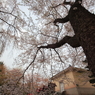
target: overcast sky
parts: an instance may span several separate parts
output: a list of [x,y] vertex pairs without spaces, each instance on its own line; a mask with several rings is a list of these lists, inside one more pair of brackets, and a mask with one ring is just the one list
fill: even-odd
[[[14,66],[14,60],[17,56],[19,53],[19,51],[13,48],[13,47],[12,43],[10,46],[6,48],[3,54],[1,55],[0,60],[0,61],[4,62],[4,64],[8,67],[13,68]],[[19,6],[20,9],[28,15],[29,15],[28,7],[23,6]],[[17,0],[19,1],[21,0]]]
[[[2,56],[1,54],[0,61],[4,62],[4,64],[8,67],[13,68],[14,66],[14,59],[18,56],[19,52],[18,50],[14,49],[12,44],[8,47],[7,48],[4,52]],[[24,6],[20,6],[19,4],[19,8],[28,16],[30,15],[29,12],[28,7]],[[32,17],[34,22],[36,23],[36,19],[35,21],[36,17],[36,16],[32,14],[31,15]],[[19,3],[21,0],[18,0]],[[23,29],[23,31],[24,31],[24,30]]]

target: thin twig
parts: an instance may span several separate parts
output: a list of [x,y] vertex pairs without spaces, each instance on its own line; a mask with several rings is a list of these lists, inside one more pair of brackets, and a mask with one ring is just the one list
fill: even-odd
[[18,17],[16,16],[14,14],[13,15],[11,11],[11,13],[3,11],[0,10],[0,12],[7,14],[9,14],[15,17],[16,18]]
[[27,67],[24,71],[23,76],[25,73],[28,69],[34,62],[37,56],[37,54],[40,49],[38,48],[33,59],[33,60]]
[[6,21],[4,19],[0,18],[1,20],[10,26],[11,26],[16,30],[15,28],[16,27]]
[[55,48],[54,50],[58,56],[61,62],[64,63],[59,54],[56,50]]
[[52,36],[44,34],[45,33],[39,33],[45,36],[57,39],[57,37]]

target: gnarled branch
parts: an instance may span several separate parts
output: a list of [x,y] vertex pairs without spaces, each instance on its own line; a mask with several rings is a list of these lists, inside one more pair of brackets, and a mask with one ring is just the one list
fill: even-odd
[[37,48],[52,48],[53,49],[58,48],[65,44],[66,43],[67,43],[73,47],[75,48],[80,46],[80,45],[76,37],[76,36],[71,37],[69,36],[65,36],[63,39],[58,42],[57,42],[53,44],[49,44],[46,46],[41,46]]

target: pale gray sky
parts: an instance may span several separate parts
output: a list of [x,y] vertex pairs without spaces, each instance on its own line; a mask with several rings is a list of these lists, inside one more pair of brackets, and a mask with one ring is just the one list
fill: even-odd
[[[19,52],[17,51],[19,50],[14,49],[12,43],[8,48],[7,46],[7,50],[6,48],[4,52],[1,56],[0,59],[0,61],[4,62],[4,64],[10,68],[13,68],[14,66],[14,60],[17,56]],[[19,6],[19,7],[22,11],[26,13],[27,17],[29,14],[28,7],[23,6]],[[21,0],[17,0],[19,1]],[[6,1],[7,0],[5,0],[5,1]]]
[[4,62],[4,63],[7,67],[12,68],[15,66],[14,61],[15,58],[17,57],[19,53],[18,49],[14,49],[12,44],[7,48],[5,48],[5,50],[3,54],[1,55],[0,60],[0,61]]
[[[11,68],[15,67],[14,66],[14,60],[17,56],[19,52],[18,50],[14,49],[13,50],[13,45],[10,45],[9,48],[7,48],[1,56],[0,59],[0,61],[3,61],[5,65]],[[20,6],[19,4],[19,7],[21,10],[22,11],[28,16],[29,16],[29,12],[28,7],[24,6]],[[32,17],[34,22],[36,22],[36,19],[35,21],[36,17],[36,16],[32,14],[31,15]],[[21,0],[18,0],[19,3]],[[6,1],[7,0],[5,0],[5,1]],[[23,31],[24,31],[24,30],[23,29]]]

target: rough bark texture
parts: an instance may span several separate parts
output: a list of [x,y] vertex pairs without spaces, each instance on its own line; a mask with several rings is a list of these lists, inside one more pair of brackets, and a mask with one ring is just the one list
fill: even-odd
[[[70,21],[71,24],[74,30],[77,41],[79,46],[81,45],[87,58],[88,62],[88,66],[89,68],[92,72],[95,77],[95,15],[93,14],[92,14],[83,7],[81,5],[82,0],[76,0],[76,2],[72,5],[70,10],[68,14],[65,18],[59,19],[61,18],[55,19],[54,23],[60,22],[58,23],[64,23],[68,21]],[[54,44],[52,45],[56,45],[55,49],[56,48],[59,46],[56,46],[60,43],[60,40],[59,43]],[[62,41],[61,39],[61,45],[60,46],[64,44],[64,40]],[[66,39],[68,40],[65,40],[65,43],[67,43],[69,42],[67,41],[71,39]],[[48,46],[48,48],[52,48],[50,47]],[[69,43],[70,45],[71,43],[71,42]],[[73,39],[72,41],[74,41]]]
[[[91,70],[95,77],[95,15],[94,15],[89,12],[83,7],[82,8],[81,4],[79,4],[75,3],[71,8],[69,12],[69,20],[74,30],[75,34],[76,35],[79,42],[83,48],[85,54],[87,58],[88,62],[89,69]],[[74,10],[75,9],[77,10]]]

